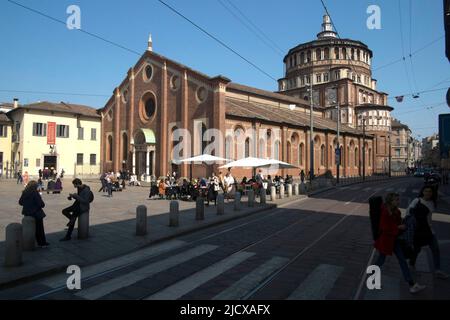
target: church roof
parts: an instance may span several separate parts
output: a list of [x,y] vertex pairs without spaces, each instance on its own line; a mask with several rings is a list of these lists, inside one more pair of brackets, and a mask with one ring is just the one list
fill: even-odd
[[[273,106],[226,97],[226,115],[231,116],[246,118],[275,123],[285,123],[293,126],[308,127],[310,126],[310,119],[309,114],[284,108],[278,108]],[[314,117],[314,128],[316,129],[328,131],[336,131],[337,127],[337,122],[329,119]],[[362,131],[340,124],[340,132],[362,135]]]

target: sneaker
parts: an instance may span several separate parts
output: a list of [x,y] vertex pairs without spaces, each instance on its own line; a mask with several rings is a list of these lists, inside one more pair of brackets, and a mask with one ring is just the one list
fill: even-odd
[[426,286],[418,284],[419,283],[415,283],[414,285],[409,288],[410,293],[413,294],[417,293],[425,289],[426,287]]
[[445,279],[449,278],[449,275],[444,272],[440,270],[436,270],[434,274],[437,278],[441,279]]
[[62,241],[70,241],[71,239],[71,237],[66,237],[68,236],[65,237],[59,240]]

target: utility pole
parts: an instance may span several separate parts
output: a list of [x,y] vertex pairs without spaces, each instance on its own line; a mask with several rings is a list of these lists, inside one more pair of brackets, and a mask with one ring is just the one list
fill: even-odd
[[335,153],[336,163],[336,183],[339,184],[339,183],[340,171],[339,173],[341,159],[340,140],[340,107],[338,97],[338,87],[336,87],[336,92],[337,112],[337,145]]
[[363,159],[362,174],[362,178],[364,182],[365,180],[365,155],[366,151],[365,144],[365,123],[366,119],[364,117],[362,118],[363,124]]
[[314,131],[313,126],[314,125],[313,118],[313,78],[314,74],[311,70],[310,87],[310,179],[311,183],[314,177],[314,139],[313,135]]

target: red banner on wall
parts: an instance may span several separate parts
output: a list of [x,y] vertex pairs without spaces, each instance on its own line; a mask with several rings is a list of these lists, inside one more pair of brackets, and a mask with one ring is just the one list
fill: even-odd
[[47,144],[50,145],[55,145],[56,143],[56,123],[54,122],[48,122],[47,125]]

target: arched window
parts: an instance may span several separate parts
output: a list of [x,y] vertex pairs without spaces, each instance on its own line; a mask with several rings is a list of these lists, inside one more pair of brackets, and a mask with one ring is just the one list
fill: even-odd
[[232,136],[228,136],[226,137],[225,146],[225,158],[227,159],[231,159],[233,158],[232,154],[232,150],[233,140]]
[[108,153],[107,151],[108,157],[108,161],[112,161],[113,159],[113,141],[112,136],[108,136],[108,143],[107,147]]
[[310,50],[308,50],[307,53],[307,62],[311,62],[312,58],[311,60],[311,55],[312,55]]
[[122,160],[128,160],[128,138],[126,133],[124,132],[122,135],[122,148],[123,152],[122,156]]
[[245,141],[245,155],[246,159],[248,157],[250,157],[250,138],[247,138]]
[[209,142],[205,136],[205,134],[207,130],[206,126],[202,121],[202,135],[201,139],[202,143],[202,150],[200,152],[202,155],[207,146],[208,146]]
[[303,64],[305,63],[305,53],[303,52],[301,52],[300,57],[300,63]]
[[334,162],[334,156],[333,158],[334,153],[333,150],[333,146],[330,145],[329,150],[330,155],[329,158],[330,161],[328,166],[331,168],[333,166]]
[[259,158],[260,158],[264,159],[266,156],[266,147],[265,140],[261,138],[259,141]]
[[360,55],[360,51],[358,48],[356,51],[356,60],[359,60],[357,61],[361,60]]
[[351,59],[354,60],[355,60],[355,51],[352,47],[351,52]]
[[302,166],[304,165],[304,145],[302,142],[299,147],[299,165]]
[[292,153],[291,147],[291,143],[289,142],[287,142],[287,157],[286,161],[287,163],[291,163],[291,151]]
[[347,60],[348,59],[347,52],[345,47],[343,47],[342,50],[342,54],[343,58],[341,59]]
[[321,49],[316,49],[316,60],[322,60],[321,51]]
[[326,146],[322,145],[320,151],[320,164],[321,166],[325,166],[325,147]]
[[329,53],[329,48],[325,48],[324,51],[324,58],[325,60],[329,59],[329,55],[330,51]]
[[338,60],[340,59],[340,54],[339,49],[337,46],[334,50],[335,54],[335,59],[339,59]]
[[354,161],[354,165],[355,167],[359,167],[359,154],[358,150],[359,152],[358,148],[355,148]]
[[371,166],[372,166],[372,150],[373,149],[369,148],[368,155],[368,165]]
[[350,148],[351,147],[347,146],[347,157],[346,155],[347,161],[347,167],[350,167],[351,166],[350,161],[351,157],[350,156]]
[[277,140],[274,145],[274,153],[273,157],[275,160],[279,160],[280,158],[280,142]]
[[240,159],[244,157],[245,155],[245,134],[244,130],[240,127],[237,127],[235,130],[234,134],[235,142],[235,150],[234,154],[236,159]]

